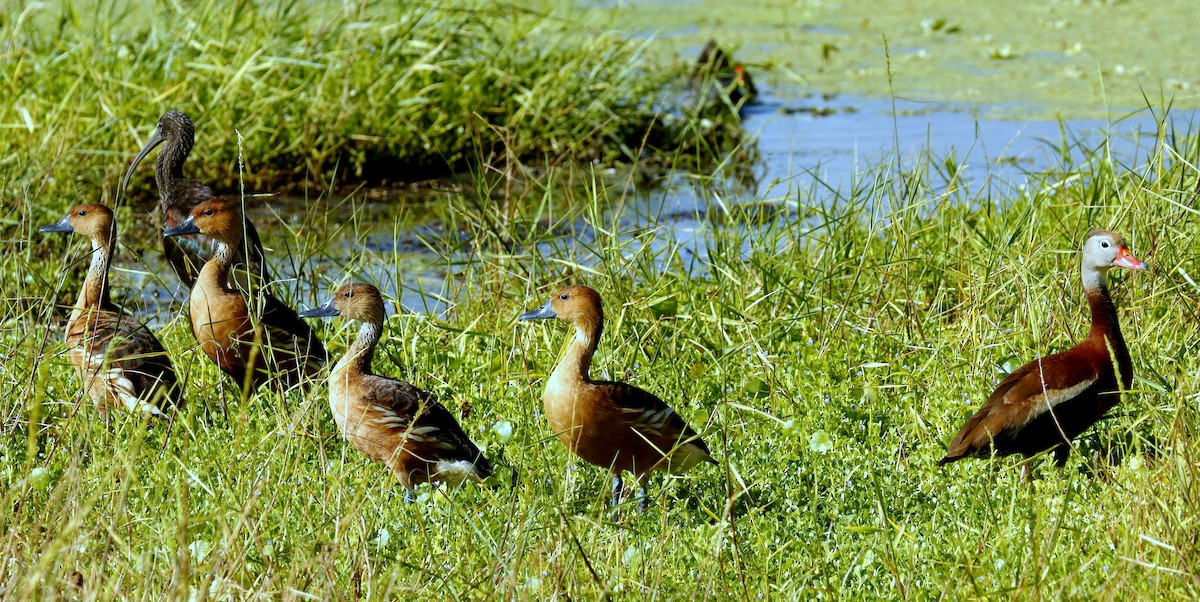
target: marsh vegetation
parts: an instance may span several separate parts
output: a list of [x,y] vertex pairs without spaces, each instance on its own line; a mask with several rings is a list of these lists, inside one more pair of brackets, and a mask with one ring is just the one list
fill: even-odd
[[[671,101],[688,68],[558,2],[530,9],[464,0],[382,9],[350,4],[315,8],[284,2],[19,5],[3,12],[0,191],[6,249],[0,253],[0,533],[0,593],[9,598],[124,598],[735,599],[1044,597],[1193,598],[1200,594],[1198,403],[1200,399],[1200,273],[1196,270],[1200,134],[1161,126],[1146,152],[1122,160],[1097,147],[1051,147],[1058,159],[1006,194],[961,182],[961,163],[938,151],[861,166],[844,188],[806,188],[763,203],[737,166],[755,158],[750,143]],[[388,470],[361,457],[338,436],[322,385],[281,393],[265,389],[246,399],[198,350],[146,211],[154,189],[147,172],[116,213],[122,226],[113,291],[128,311],[147,316],[186,384],[186,404],[168,428],[122,412],[100,422],[63,351],[62,328],[90,255],[80,242],[36,233],[79,201],[114,201],[117,182],[164,107],[193,112],[199,133],[189,172],[249,206],[285,300],[308,308],[350,280],[377,282],[401,308],[388,318],[374,368],[437,394],[496,467],[488,483],[443,494],[423,484],[411,505]],[[1120,231],[1151,272],[1113,275],[1111,285],[1133,359],[1134,385],[1110,416],[1080,437],[1064,470],[1034,459],[1032,483],[1020,484],[1016,460],[935,466],[954,431],[1007,371],[1083,337],[1088,310],[1078,283],[1078,245],[1092,226]],[[607,322],[592,372],[658,393],[702,435],[720,464],[652,482],[648,512],[611,522],[607,476],[573,457],[549,430],[539,397],[565,335],[559,326],[518,324],[517,316],[569,283],[602,291]],[[672,211],[640,213],[663,180],[685,183],[702,204],[680,229]],[[396,184],[464,168],[469,175],[399,196]],[[320,331],[335,356],[353,336],[332,322]],[[400,291],[416,288],[429,305],[403,308]],[[284,189],[303,200],[273,205],[268,193]],[[155,300],[138,290],[155,282],[164,293]]]

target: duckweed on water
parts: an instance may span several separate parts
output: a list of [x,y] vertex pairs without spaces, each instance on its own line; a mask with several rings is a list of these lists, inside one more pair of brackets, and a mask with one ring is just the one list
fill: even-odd
[[1145,105],[1145,98],[1168,98],[1178,110],[1200,109],[1200,61],[1190,49],[1200,18],[1191,0],[1163,0],[1159,2],[1013,0],[1002,5],[964,0],[862,0],[851,2],[816,0],[745,0],[733,11],[724,0],[695,0],[687,3],[658,1],[590,3],[592,16],[621,29],[654,36],[666,51],[695,56],[707,39],[715,36],[753,69],[772,68],[770,83],[825,94],[852,94],[873,97],[890,96],[933,103],[951,101],[968,105],[987,104],[990,111],[1009,119],[1112,118]]

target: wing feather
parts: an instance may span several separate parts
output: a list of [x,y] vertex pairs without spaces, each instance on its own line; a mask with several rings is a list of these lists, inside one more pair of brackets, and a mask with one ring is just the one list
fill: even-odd
[[474,464],[477,475],[480,479],[486,478],[492,474],[493,468],[477,446],[472,442],[454,416],[439,402],[434,394],[403,381],[386,377],[371,375],[364,378],[363,389],[369,392],[363,401],[375,406],[380,413],[381,421],[396,429],[403,431],[409,440],[420,445],[421,449],[418,455],[431,462],[464,461]]
[[681,444],[696,445],[711,462],[711,451],[702,439],[673,408],[655,395],[636,386],[624,382],[602,381],[594,384],[601,390],[601,395],[613,401],[632,427],[645,435],[658,437]]
[[1073,350],[1035,360],[1023,366],[1001,381],[979,410],[961,427],[950,446],[943,463],[989,449],[994,439],[1011,437],[1022,428],[1052,408],[1074,399],[1094,385],[1101,378],[1097,368]]

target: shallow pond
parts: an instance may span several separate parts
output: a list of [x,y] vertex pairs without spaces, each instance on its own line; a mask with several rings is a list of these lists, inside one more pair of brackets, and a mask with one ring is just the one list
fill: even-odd
[[[1147,110],[1112,123],[1099,120],[1058,121],[989,119],[989,114],[1011,114],[1012,107],[971,109],[947,103],[923,103],[863,98],[777,95],[763,89],[759,103],[744,110],[744,128],[756,140],[760,159],[750,186],[719,186],[719,193],[699,185],[687,174],[674,174],[650,188],[637,188],[625,202],[613,205],[606,219],[614,219],[659,251],[666,248],[703,274],[707,232],[716,225],[706,217],[714,204],[771,203],[789,207],[834,204],[860,180],[878,176],[879,170],[910,169],[924,161],[943,163],[951,156],[958,168],[956,185],[970,191],[987,190],[994,199],[1017,194],[1033,174],[1062,166],[1064,153],[1078,163],[1106,144],[1115,163],[1128,167],[1143,164],[1155,141],[1157,125]],[[253,200],[250,214],[272,251],[268,255],[276,277],[289,281],[292,300],[307,307],[352,275],[372,280],[409,310],[442,315],[453,304],[453,283],[444,260],[426,244],[445,235],[428,207],[456,193],[449,189],[401,195],[357,194],[312,200],[277,197]],[[127,261],[118,267],[129,272],[134,290],[141,286],[148,310],[159,320],[176,315],[177,307],[163,299],[186,300],[186,295],[169,272],[155,277],[145,264]],[[317,257],[315,265],[297,265],[279,258],[289,257],[297,229],[320,229],[306,238],[329,241],[300,255]],[[562,245],[581,265],[593,261],[585,247],[564,233]],[[311,274],[314,269],[327,284],[315,291],[292,280],[299,273]],[[1188,132],[1195,114],[1180,111],[1171,116],[1173,126]],[[344,262],[360,250],[368,250],[367,259],[350,266]],[[145,254],[148,265],[161,265],[156,250]],[[312,215],[325,215],[314,227]],[[586,238],[587,224],[578,229]]]

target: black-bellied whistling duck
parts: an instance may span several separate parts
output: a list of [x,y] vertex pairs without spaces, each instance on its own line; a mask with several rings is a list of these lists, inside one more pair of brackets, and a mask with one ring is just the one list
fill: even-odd
[[715,40],[710,39],[702,49],[689,80],[689,87],[698,91],[705,92],[704,88],[708,88],[706,97],[708,101],[716,100],[715,94],[719,93],[724,94],[735,107],[754,102],[757,96],[757,90],[753,80],[742,64],[734,63],[728,54],[718,46]]
[[116,245],[116,230],[113,212],[106,205],[84,204],[76,207],[58,223],[40,228],[41,232],[79,233],[91,239],[92,259],[82,290],[68,322],[65,337],[70,359],[77,369],[84,388],[92,398],[100,414],[105,417],[112,406],[150,414],[160,418],[168,418],[167,412],[183,403],[182,390],[170,359],[160,342],[146,326],[121,312],[111,301],[109,292],[108,269]]
[[592,380],[589,374],[591,362],[603,330],[604,317],[599,293],[585,286],[570,286],[559,291],[541,307],[518,316],[520,320],[559,318],[575,326],[569,347],[546,383],[543,399],[546,415],[553,431],[570,450],[589,463],[610,470],[613,478],[612,500],[615,507],[619,504],[622,491],[621,473],[626,470],[634,474],[639,483],[638,508],[644,512],[648,504],[647,485],[650,472],[657,469],[676,474],[686,472],[702,461],[716,464],[707,445],[673,409],[653,394],[627,383]]
[[[196,180],[184,178],[182,167],[191,152],[194,140],[194,124],[187,115],[177,110],[171,110],[162,115],[153,134],[136,156],[126,173],[121,189],[126,189],[135,169],[151,150],[161,144],[166,144],[158,153],[155,163],[155,179],[159,194],[158,212],[161,228],[174,228],[186,219],[192,207],[202,202],[217,198],[208,186]],[[181,282],[190,289],[194,284],[201,268],[216,253],[217,241],[202,234],[189,234],[163,239],[164,254]],[[247,263],[245,251],[248,245],[250,272],[258,278],[254,286],[269,286],[270,278],[258,233],[251,222],[246,221],[244,233],[245,245],[240,246],[232,263],[239,275]],[[252,285],[243,276],[238,282],[243,289]]]
[[365,456],[390,468],[405,488],[407,501],[412,501],[414,486],[426,482],[444,482],[454,487],[468,479],[481,482],[492,474],[492,466],[472,442],[452,415],[432,394],[403,381],[373,374],[371,366],[374,350],[382,335],[386,310],[380,292],[374,286],[358,283],[342,286],[326,304],[300,313],[303,318],[342,316],[361,323],[358,336],[334,369],[329,379],[329,403],[335,421],[343,437]]
[[[268,380],[283,389],[292,388],[320,370],[328,360],[328,355],[320,340],[296,312],[265,291],[238,291],[229,283],[228,272],[244,237],[241,213],[237,205],[221,199],[212,199],[196,205],[179,225],[164,230],[164,237],[201,233],[215,241],[217,246],[214,255],[204,265],[191,291],[189,313],[193,333],[203,352],[244,389],[256,389]],[[261,312],[251,312],[250,303],[261,308]]]
[[[1002,381],[981,407],[958,431],[939,466],[967,457],[1001,456],[1020,453],[1026,458],[1052,449],[1059,467],[1066,463],[1071,441],[1099,419],[1120,400],[1121,392],[1131,387],[1133,376],[1131,359],[1119,326],[1116,308],[1107,290],[1107,271],[1114,266],[1143,271],[1148,267],[1133,255],[1121,237],[1106,230],[1092,230],[1083,244],[1081,267],[1082,280],[1091,310],[1092,322],[1088,338],[1066,351],[1035,360],[1021,367]],[[1022,464],[1022,479],[1028,479],[1028,464]]]

